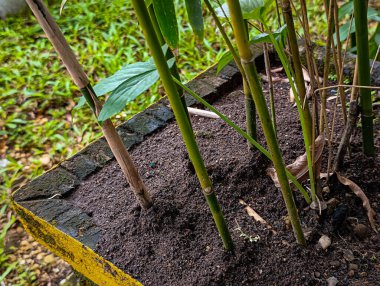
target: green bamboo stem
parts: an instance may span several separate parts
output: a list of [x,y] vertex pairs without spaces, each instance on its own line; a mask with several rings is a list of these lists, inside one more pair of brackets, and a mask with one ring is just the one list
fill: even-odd
[[[367,11],[366,1],[360,0],[354,0],[354,13],[356,29],[357,60],[358,62],[358,77],[359,85],[364,85],[369,86],[370,84],[369,49],[368,44],[368,34]],[[369,89],[360,88],[360,103],[362,127],[363,149],[365,155],[370,156],[374,156],[375,153],[373,127],[373,115],[371,94]]]
[[[329,70],[330,69],[331,47],[331,43],[333,28],[334,27],[333,20],[333,11],[332,7],[333,1],[328,2],[330,3],[325,3],[326,10],[328,22],[328,31],[327,36],[326,51],[324,64],[323,79],[323,87],[327,86]],[[322,90],[321,103],[321,107],[319,127],[321,133],[325,132],[328,133],[328,129],[326,111],[326,106],[327,94],[326,90]]]
[[189,154],[189,157],[193,165],[200,183],[204,195],[208,204],[218,230],[223,242],[225,249],[230,250],[233,248],[233,243],[217,199],[212,187],[212,183],[209,177],[195,139],[194,134],[189,119],[186,115],[185,109],[181,102],[176,84],[173,79],[152,24],[144,1],[138,0],[132,0],[132,3],[140,25],[141,25],[146,41],[149,47],[154,61],[166,92]]
[[[248,140],[251,144],[270,160],[272,160],[270,153],[261,145],[246,132],[245,132],[236,124],[210,104],[200,96],[179,81],[174,78],[174,81],[199,102],[203,104],[207,108],[213,112],[217,115],[243,137]],[[291,174],[287,169],[286,172],[288,179],[292,181],[292,182],[301,193],[304,197],[307,203],[310,204],[311,202],[311,198],[307,192],[297,180],[295,176]]]
[[282,158],[280,150],[272,124],[261,86],[254,63],[254,58],[250,48],[248,40],[245,34],[243,17],[239,1],[227,0],[234,32],[243,67],[246,72],[250,89],[255,102],[256,107],[262,126],[268,147],[271,154],[272,160],[277,173],[282,193],[285,203],[293,228],[294,233],[298,241],[301,245],[305,245],[306,241],[301,226],[300,221],[292,192],[290,188],[286,173],[286,169]]
[[[256,140],[257,138],[256,111],[254,100],[253,100],[247,81],[246,77],[245,72],[241,64],[240,58],[233,46],[222,25],[214,9],[208,0],[204,0],[204,1],[214,20],[228,48],[231,53],[238,68],[243,78],[243,89],[245,97],[246,126],[247,131],[250,136]],[[251,149],[253,147],[248,140],[248,145]],[[246,26],[246,33],[248,33],[248,30]]]
[[[275,111],[274,96],[274,91],[272,77],[271,72],[271,68],[269,56],[269,51],[268,44],[264,42],[263,46],[264,56],[264,60],[266,75],[268,79],[269,90],[270,100],[271,117],[274,130],[274,131],[277,135],[276,113]],[[262,23],[260,27],[263,32],[264,28],[264,27]]]
[[[166,43],[159,26],[156,15],[155,13],[153,4],[150,4],[148,8],[148,12],[154,29],[156,33],[158,40],[161,46],[162,46]],[[188,112],[185,97],[182,88],[178,87],[178,93],[181,98],[181,101],[184,107],[188,117],[190,118]],[[171,72],[173,76],[180,80],[180,76],[179,71],[177,64],[177,62],[176,61],[170,69]],[[165,56],[167,60],[168,60],[174,57],[174,55],[171,49],[169,47],[168,49]]]
[[[63,62],[77,87],[79,88],[87,101],[95,116],[97,117],[102,107],[93,89],[87,76],[67,42],[59,27],[55,21],[47,8],[41,0],[27,0],[26,2],[34,14],[37,20],[45,32],[48,38]],[[102,130],[108,144],[127,180],[139,204],[144,208],[148,208],[152,206],[152,200],[148,191],[137,171],[122,140],[116,130],[110,118],[101,124]]]
[[[300,100],[296,95],[295,97],[296,105],[300,118],[304,141],[307,158],[308,169],[310,181],[312,201],[314,202],[316,201],[316,197],[315,182],[313,174],[314,174],[312,157],[310,149],[312,137],[309,136],[308,132],[306,132],[307,128],[305,118]],[[263,22],[266,31],[270,37],[273,44],[283,66],[286,74],[289,80],[289,82],[294,94],[296,94],[296,89],[294,81],[292,76],[293,74],[288,59],[285,54],[284,50],[278,43],[269,29],[265,22]]]
[[302,68],[297,40],[297,37],[294,25],[290,1],[288,0],[282,0],[282,9],[285,21],[287,25],[288,29],[288,36],[290,49],[292,57],[293,68],[294,68],[295,81],[297,89],[297,93],[299,97],[302,104],[302,108],[304,112],[305,120],[308,134],[311,138],[312,132],[312,122],[311,115],[306,97],[305,81],[303,75]]

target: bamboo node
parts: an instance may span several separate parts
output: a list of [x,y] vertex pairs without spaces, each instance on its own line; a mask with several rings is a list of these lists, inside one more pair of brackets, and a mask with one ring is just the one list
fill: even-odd
[[252,56],[251,59],[248,60],[241,58],[241,62],[243,65],[247,64],[254,63],[255,59],[255,56]]
[[205,188],[202,190],[205,195],[210,195],[214,192],[213,191],[212,187],[209,187]]

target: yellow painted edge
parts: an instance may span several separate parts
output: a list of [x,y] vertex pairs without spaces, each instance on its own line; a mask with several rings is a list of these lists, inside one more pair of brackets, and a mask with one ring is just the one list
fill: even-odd
[[16,212],[25,228],[37,241],[67,262],[77,271],[81,273],[98,285],[103,286],[144,286],[139,282],[96,253],[92,250],[70,236],[61,231],[37,216],[16,202],[12,200],[12,207]]

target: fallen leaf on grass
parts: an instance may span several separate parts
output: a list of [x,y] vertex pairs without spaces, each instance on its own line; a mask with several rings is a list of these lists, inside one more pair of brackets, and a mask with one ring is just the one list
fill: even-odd
[[271,225],[265,220],[254,210],[246,203],[242,200],[239,200],[239,203],[244,206],[247,213],[250,217],[254,218],[255,221],[259,222],[272,231],[273,234],[277,234],[278,233],[274,230],[273,229]]
[[[305,181],[308,177],[308,171],[307,156],[305,152],[304,154],[300,156],[291,164],[286,166],[287,170],[301,183]],[[316,138],[315,143],[315,152],[314,156],[313,169],[318,166],[321,160],[324,147],[325,138],[323,133]],[[277,175],[277,173],[274,168],[268,168],[267,173],[271,178],[275,184],[275,186],[279,188],[280,186]]]
[[368,198],[360,187],[352,181],[337,173],[336,173],[338,180],[344,185],[348,187],[353,191],[355,195],[361,199],[363,203],[363,207],[367,210],[367,215],[371,226],[373,230],[377,233],[375,219],[376,213],[372,208],[371,206]]

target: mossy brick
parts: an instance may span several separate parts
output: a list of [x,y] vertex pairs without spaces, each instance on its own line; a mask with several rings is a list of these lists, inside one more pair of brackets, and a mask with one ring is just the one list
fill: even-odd
[[97,243],[101,235],[101,231],[94,223],[91,217],[86,214],[82,210],[66,200],[57,199],[53,200],[46,199],[48,200],[42,200],[30,201],[19,203],[37,216],[43,219],[68,235],[76,239],[91,249],[95,249]]
[[242,81],[242,80],[240,72],[233,61],[230,62],[230,63],[223,68],[220,72],[218,76],[225,79],[229,81],[233,81],[232,83],[240,79],[240,84]]
[[166,122],[170,120],[174,117],[174,115],[171,109],[162,103],[160,102],[159,102],[150,106],[147,110],[147,114],[151,115],[160,120],[164,122]]
[[85,178],[96,171],[98,167],[98,165],[86,155],[77,154],[62,163],[61,166],[75,175],[81,180]]
[[221,77],[216,75],[216,67],[213,67],[209,69],[201,74],[197,77],[197,81],[200,80],[202,80],[213,86],[218,92],[223,91],[224,88],[228,85],[229,85],[229,81],[227,78]]
[[105,139],[101,138],[87,146],[76,155],[81,155],[85,156],[90,160],[95,163],[98,167],[102,167],[114,158],[114,156]]
[[66,170],[60,167],[58,167],[50,171],[35,179],[25,186],[19,189],[13,196],[16,202],[48,198],[58,198],[63,197],[67,195],[74,190],[79,183],[79,181],[76,176],[70,173]]
[[[187,87],[203,98],[208,99],[217,95],[217,91],[215,87],[208,83],[202,80],[196,79],[186,84]],[[192,96],[186,92],[185,93],[185,98],[187,106],[191,106],[198,102]]]
[[164,127],[165,123],[162,121],[148,114],[147,111],[143,111],[133,117],[123,125],[123,128],[125,128],[132,131],[142,135],[144,136],[152,133],[158,129]]
[[123,124],[117,127],[117,131],[121,138],[124,144],[127,149],[131,148],[132,146],[143,141],[144,137],[140,134],[132,131],[125,125],[127,124]]

